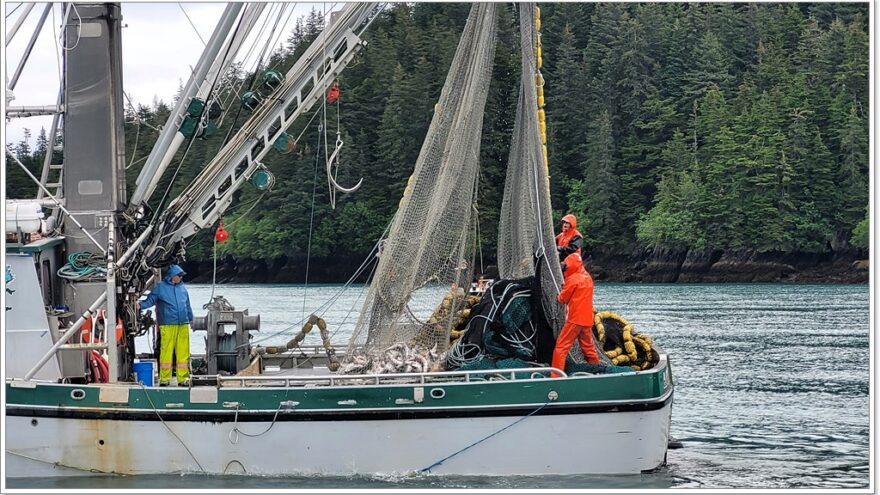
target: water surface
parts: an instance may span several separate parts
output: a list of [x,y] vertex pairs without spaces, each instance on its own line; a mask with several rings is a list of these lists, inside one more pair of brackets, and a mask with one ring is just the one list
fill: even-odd
[[[657,473],[628,476],[479,477],[470,476],[328,477],[277,477],[174,475],[125,477],[115,476],[6,480],[9,488],[134,489],[197,489],[384,488],[577,489],[750,488],[755,489],[810,488],[867,488],[869,484],[869,420],[870,382],[869,289],[867,285],[700,284],[627,284],[599,283],[595,293],[595,307],[616,312],[634,324],[638,332],[648,334],[670,354],[676,386],[671,432],[685,447],[668,452],[668,465]],[[254,341],[265,345],[284,344],[299,330],[305,317],[315,310],[328,322],[334,344],[346,342],[353,329],[364,293],[362,285],[341,292],[341,286],[259,285],[222,285],[212,288],[239,309],[248,308],[251,314],[260,314],[262,326]],[[200,305],[211,300],[211,285],[189,285],[196,315],[204,313]],[[192,332],[193,353],[204,351],[204,332]],[[561,455],[574,455],[584,445],[561,448]],[[319,335],[309,334],[304,344],[320,345]],[[139,352],[145,352],[149,344],[146,337],[138,339]],[[430,304],[412,310],[430,313]],[[330,300],[336,301],[332,308],[321,309]]]

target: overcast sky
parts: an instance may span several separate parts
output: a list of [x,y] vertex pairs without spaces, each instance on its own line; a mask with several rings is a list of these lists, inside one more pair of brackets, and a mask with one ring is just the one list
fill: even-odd
[[[222,3],[128,3],[121,3],[122,14],[123,88],[133,102],[151,105],[155,98],[170,103],[179,86],[186,83],[192,68],[197,62],[204,47],[202,40],[209,38],[226,5]],[[15,97],[9,106],[40,105],[55,105],[59,86],[58,37],[60,33],[61,14],[60,5],[55,3],[14,91]],[[4,80],[6,84],[15,71],[46,3],[35,5],[10,44],[4,48]],[[5,143],[21,141],[24,127],[30,129],[35,138],[41,127],[51,127],[51,117],[30,117],[3,122]],[[281,25],[287,20],[284,34],[277,38],[282,43],[293,28],[296,18],[306,14],[313,6],[316,10],[339,8],[337,3],[300,3],[288,18],[287,12],[281,19]],[[26,8],[17,2],[4,2],[4,37]],[[246,68],[250,61],[241,54],[237,59],[244,59]],[[271,9],[268,4],[263,15]]]

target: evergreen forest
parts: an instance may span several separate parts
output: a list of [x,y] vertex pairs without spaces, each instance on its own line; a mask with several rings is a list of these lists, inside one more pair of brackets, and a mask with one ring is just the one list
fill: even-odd
[[[589,252],[630,254],[652,249],[738,250],[813,253],[868,247],[869,161],[869,3],[613,3],[540,3],[549,159],[554,220],[574,212]],[[459,3],[390,3],[364,35],[368,44],[339,78],[339,101],[314,108],[287,131],[292,143],[282,151],[272,150],[264,162],[277,180],[267,193],[246,184],[222,221],[230,239],[216,247],[220,258],[303,261],[308,256],[312,264],[358,263],[368,254],[392,218],[420,149],[471,4]],[[480,253],[489,262],[494,259],[498,220],[519,84],[518,22],[513,4],[499,4],[498,33],[493,79],[484,120],[478,197]],[[183,190],[250,114],[238,95],[258,87],[266,68],[285,73],[322,29],[322,16],[314,11],[296,22],[281,50],[263,54],[255,67],[237,66],[217,87],[217,98],[225,107],[215,132],[184,144],[150,201],[153,208]],[[127,103],[125,131],[127,178],[129,192],[174,102]],[[344,142],[336,180],[345,187],[364,179],[362,188],[331,203],[324,159],[338,137]],[[49,145],[44,128],[31,146],[29,135],[13,149],[37,177]],[[7,198],[32,198],[37,187],[14,165],[7,165]],[[188,260],[212,260],[213,233],[204,231],[188,241]]]

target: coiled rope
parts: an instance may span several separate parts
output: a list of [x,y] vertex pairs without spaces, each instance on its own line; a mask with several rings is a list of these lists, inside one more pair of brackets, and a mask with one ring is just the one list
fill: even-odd
[[58,269],[57,275],[68,280],[81,280],[93,278],[101,278],[106,277],[107,271],[107,262],[105,256],[85,251],[86,252],[74,252],[68,255],[68,263]]

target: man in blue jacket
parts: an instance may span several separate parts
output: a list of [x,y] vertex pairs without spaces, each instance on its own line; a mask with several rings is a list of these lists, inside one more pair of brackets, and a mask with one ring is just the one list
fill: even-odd
[[181,279],[186,274],[179,265],[174,264],[168,267],[167,272],[163,280],[156,285],[144,301],[140,302],[140,308],[145,310],[156,305],[156,314],[160,329],[159,386],[167,386],[171,383],[173,357],[176,353],[176,369],[178,385],[183,386],[189,386],[189,361],[190,355],[189,326],[193,319],[193,313],[188,292]]

